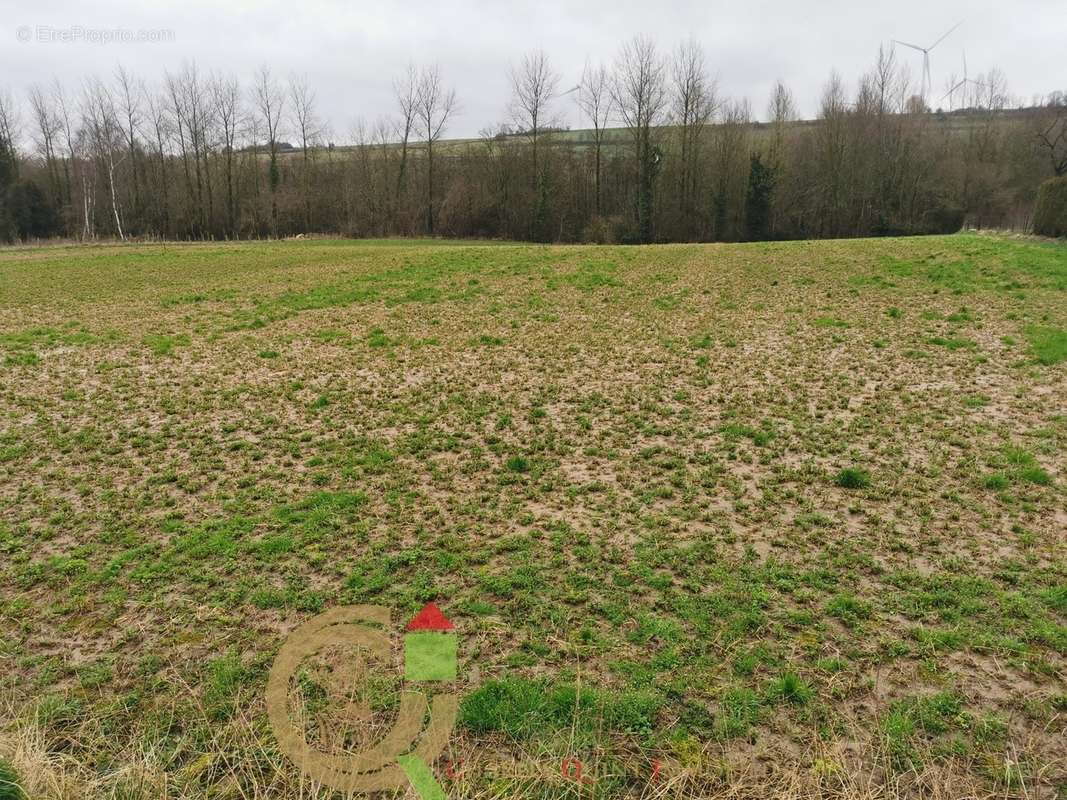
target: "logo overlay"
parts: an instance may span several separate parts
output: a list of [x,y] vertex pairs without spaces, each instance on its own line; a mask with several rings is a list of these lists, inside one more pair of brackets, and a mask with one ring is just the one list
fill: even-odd
[[408,782],[424,800],[437,800],[445,796],[429,767],[443,752],[456,721],[459,697],[446,685],[456,681],[458,640],[453,623],[430,602],[408,623],[403,640],[403,681],[399,675],[400,655],[389,632],[390,610],[381,606],[363,605],[334,608],[305,622],[286,639],[271,668],[266,691],[267,715],[281,750],[309,777],[340,792],[370,792],[396,790]]

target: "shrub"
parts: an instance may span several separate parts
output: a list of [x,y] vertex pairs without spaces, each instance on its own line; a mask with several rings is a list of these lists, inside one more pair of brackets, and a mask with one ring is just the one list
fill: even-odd
[[1034,233],[1041,235],[1055,237],[1067,237],[1067,176],[1048,179],[1042,183],[1039,189],[1035,205],[1033,225]]
[[964,224],[965,213],[963,209],[957,206],[943,205],[928,210],[924,215],[923,221],[918,227],[917,233],[942,234],[949,234],[959,232]]
[[584,228],[581,235],[581,242],[589,244],[613,244],[617,242],[619,237],[619,231],[622,221],[617,217],[593,216],[589,223]]

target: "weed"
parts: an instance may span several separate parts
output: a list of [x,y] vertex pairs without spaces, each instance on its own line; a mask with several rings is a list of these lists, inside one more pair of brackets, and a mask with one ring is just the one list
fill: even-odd
[[367,336],[367,345],[373,348],[379,348],[388,347],[392,342],[383,329],[379,327],[375,327],[370,330]]
[[969,349],[977,349],[977,343],[969,339],[958,337],[947,337],[935,336],[927,339],[927,343],[938,346],[944,347],[950,350]]
[[819,317],[814,320],[813,323],[816,327],[823,328],[846,328],[850,327],[849,323],[843,320],[833,317]]
[[845,594],[838,594],[827,604],[827,614],[840,620],[845,624],[852,626],[871,617],[872,611],[871,605],[860,600],[851,595]]
[[744,688],[734,688],[726,691],[723,695],[720,704],[720,713],[716,719],[715,732],[719,738],[728,739],[746,735],[751,727],[759,721],[762,715],[762,704],[758,695],[750,689]]
[[1016,473],[1019,479],[1025,481],[1042,486],[1047,486],[1052,484],[1052,479],[1048,472],[1041,467],[1033,466],[1021,467]]
[[986,488],[996,491],[1004,491],[1009,487],[1010,483],[1008,477],[1001,473],[994,473],[987,476],[983,482]]
[[506,462],[506,468],[509,472],[518,473],[527,473],[530,469],[530,462],[524,457],[516,455],[509,458]]
[[962,708],[962,700],[951,692],[942,692],[931,696],[907,698],[893,704],[882,725],[891,764],[898,769],[911,769],[920,767],[923,763],[921,749],[923,743],[928,742],[946,732],[955,724]]
[[840,487],[848,489],[865,489],[870,487],[871,481],[869,474],[865,469],[849,467],[841,469],[835,476],[834,481]]
[[785,701],[797,705],[805,705],[812,699],[813,691],[809,685],[794,672],[785,672],[773,681],[767,688],[767,698],[773,702],[778,701]]
[[229,717],[235,710],[238,692],[246,677],[246,672],[237,654],[232,652],[208,663],[204,694],[204,703],[210,717],[218,722]]
[[178,347],[185,347],[190,345],[191,341],[189,336],[185,334],[175,335],[151,334],[144,337],[143,342],[151,351],[155,356],[168,356],[173,354],[174,350]]

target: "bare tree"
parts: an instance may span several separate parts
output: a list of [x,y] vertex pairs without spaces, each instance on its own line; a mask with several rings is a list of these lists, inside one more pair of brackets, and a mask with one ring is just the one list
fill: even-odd
[[20,123],[19,110],[14,95],[6,89],[0,89],[0,147],[4,147],[4,156],[12,159],[10,168],[14,170],[14,159],[17,153],[17,144],[20,133]]
[[[548,145],[553,107],[562,110],[562,96],[544,53],[531,53],[512,73],[516,95],[507,124],[483,131],[480,142],[444,142],[455,111],[455,96],[443,86],[437,70],[411,69],[393,85],[400,114],[359,128],[356,147],[335,150],[317,120],[314,94],[304,79],[278,84],[262,69],[257,85],[216,74],[204,76],[189,62],[151,91],[125,69],[88,82],[73,103],[60,86],[31,88],[25,99],[26,138],[8,137],[25,151],[6,159],[7,203],[22,229],[36,219],[42,232],[58,219],[66,235],[131,237],[143,233],[195,238],[283,235],[293,229],[368,235],[424,233],[563,241],[612,237],[597,217],[627,211],[634,219],[622,237],[636,241],[830,236],[952,231],[960,222],[981,225],[1025,224],[1033,198],[1032,188],[1048,174],[1067,171],[1067,113],[1063,95],[1035,99],[1033,107],[1012,115],[1004,76],[996,71],[950,83],[966,96],[964,115],[909,114],[907,68],[885,48],[848,93],[836,75],[827,86],[818,118],[795,126],[796,107],[786,86],[777,84],[769,107],[767,135],[754,135],[746,103],[719,104],[705,56],[691,40],[662,57],[646,38],[622,47],[616,69],[585,65],[576,100],[591,129],[583,146]],[[290,159],[282,141],[288,129],[305,156]],[[535,188],[529,187],[536,135]]]
[[1011,106],[1011,97],[1009,93],[1007,78],[1001,69],[994,67],[984,75],[979,75],[976,83],[980,87],[981,95],[980,106],[991,111],[1001,111]]
[[237,201],[236,196],[236,140],[243,123],[243,110],[241,104],[241,90],[237,77],[216,75],[211,82],[211,91],[214,113],[220,127],[221,141],[226,188],[227,231],[230,236],[237,237],[239,233]]
[[873,72],[873,85],[876,93],[877,113],[882,116],[903,111],[908,91],[908,82],[906,76],[897,62],[894,49],[880,46],[875,66]]
[[8,89],[0,90],[0,136],[12,146],[17,137],[18,123],[18,113],[14,97]]
[[427,230],[430,235],[434,235],[434,146],[441,137],[449,120],[457,108],[454,90],[445,88],[442,83],[438,66],[423,68],[419,76],[416,95],[416,116],[425,135],[427,164],[427,204],[426,208]]
[[1057,177],[1067,175],[1067,92],[1055,92],[1049,95],[1037,117],[1037,127],[1036,136],[1039,148],[1048,156],[1053,173]]
[[409,144],[416,123],[418,95],[418,76],[413,64],[409,64],[406,73],[402,78],[394,80],[393,87],[400,115],[396,125],[396,131],[400,140],[400,156],[394,198],[394,210],[399,211],[406,188]]
[[707,127],[718,107],[716,83],[708,76],[704,52],[694,39],[689,39],[678,47],[671,64],[671,117],[676,129],[680,145],[678,179],[679,204],[682,228],[694,230],[695,204],[698,191],[701,150]]
[[9,207],[9,193],[18,176],[18,158],[16,144],[18,133],[17,109],[14,97],[4,88],[0,93],[0,242],[11,241],[17,238],[19,233]]
[[772,127],[771,160],[773,164],[779,164],[784,156],[785,135],[787,126],[796,120],[797,115],[794,97],[790,90],[780,78],[775,83],[768,106],[767,114]]
[[751,114],[747,100],[735,101],[723,103],[720,124],[716,126],[711,159],[714,178],[712,195],[714,231],[718,240],[735,240],[742,234],[741,220],[749,160],[748,132]]
[[818,128],[817,141],[819,164],[821,206],[817,216],[821,235],[841,235],[845,230],[848,180],[847,163],[849,143],[847,117],[849,110],[844,85],[839,73],[834,69],[822,91],[819,114],[820,124]]
[[267,138],[269,161],[268,184],[271,196],[271,233],[275,238],[278,234],[278,221],[277,190],[280,183],[280,170],[278,162],[278,135],[284,109],[285,99],[272,75],[268,66],[264,65],[257,72],[254,90],[254,98],[262,126]]
[[[126,159],[127,155],[124,151],[124,140],[118,113],[113,96],[105,84],[98,79],[93,79],[87,83],[83,99],[82,115],[95,156],[102,162],[106,171],[112,212],[117,236],[124,241],[125,237],[116,186],[115,177],[116,168]],[[121,157],[115,158],[121,152]]]
[[304,231],[310,233],[311,223],[311,166],[309,156],[310,149],[318,144],[321,133],[321,124],[316,111],[316,95],[309,85],[306,77],[291,76],[290,81],[290,102],[292,109],[293,125],[300,138],[302,157],[303,176],[302,185],[304,209]]
[[136,216],[140,217],[141,203],[140,173],[137,162],[137,145],[143,113],[143,84],[132,76],[121,64],[116,70],[115,79],[118,111],[121,115],[121,124],[130,164],[130,172],[132,188],[132,204]]
[[592,68],[587,61],[579,83],[578,104],[580,109],[593,125],[594,158],[595,212],[599,217],[601,213],[601,191],[602,153],[605,134],[612,110],[612,100],[610,88],[610,76],[606,67],[602,64]]
[[214,125],[214,109],[210,101],[210,95],[195,63],[189,62],[184,65],[182,71],[176,75],[166,74],[166,84],[172,107],[181,150],[187,188],[187,216],[192,228],[193,235],[204,236],[209,233],[209,227],[213,221],[213,193],[211,187],[210,153],[211,131]]
[[73,206],[73,183],[78,182],[81,188],[82,210],[82,238],[88,238],[93,235],[92,219],[95,206],[95,197],[91,190],[92,184],[87,178],[88,167],[79,161],[79,138],[75,131],[72,110],[65,91],[57,79],[53,86],[54,103],[61,126],[61,131],[66,148],[66,161],[69,165],[70,173],[67,179],[68,203]]
[[168,110],[166,97],[150,92],[146,89],[144,95],[148,121],[154,141],[154,149],[159,171],[159,194],[156,204],[156,223],[159,235],[165,239],[170,232],[169,198],[170,191],[167,173],[167,161],[168,149],[174,128]]
[[527,135],[531,143],[533,170],[533,178],[535,185],[540,181],[538,150],[539,135],[546,124],[551,125],[549,106],[552,99],[557,95],[560,77],[550,66],[546,53],[542,50],[535,50],[523,56],[519,67],[510,69],[512,92],[510,108],[511,116],[519,131]]
[[63,189],[59,173],[57,151],[62,124],[55,110],[53,96],[44,92],[39,86],[35,85],[30,88],[29,95],[30,107],[35,127],[34,138],[37,149],[44,161],[54,202],[57,206],[61,202]]
[[65,193],[65,202],[71,206],[73,202],[73,186],[75,167],[74,160],[73,133],[66,107],[66,102],[64,90],[58,79],[54,77],[50,92],[50,101],[55,117],[58,128],[56,143],[57,151],[62,147],[62,153],[59,158],[63,171],[63,181]]
[[[780,78],[775,83],[768,102],[767,115],[771,128],[768,150],[768,168],[777,193],[777,186],[781,184],[788,163],[787,150],[787,142],[792,140],[789,136],[789,127],[797,118],[796,106],[792,92]],[[778,211],[778,203],[772,201],[767,212],[766,229],[765,233],[773,237],[779,235],[780,221]]]
[[164,78],[169,103],[180,152],[181,163],[186,185],[185,200],[186,204],[187,218],[191,219],[193,214],[188,206],[196,201],[189,158],[188,140],[186,128],[186,115],[183,110],[184,102],[184,93],[179,77],[166,72]]
[[638,236],[641,242],[651,242],[653,233],[653,189],[662,154],[654,141],[656,130],[662,122],[668,99],[666,84],[666,67],[652,40],[639,35],[623,46],[616,60],[612,92],[613,103],[632,137],[637,178],[637,206]]

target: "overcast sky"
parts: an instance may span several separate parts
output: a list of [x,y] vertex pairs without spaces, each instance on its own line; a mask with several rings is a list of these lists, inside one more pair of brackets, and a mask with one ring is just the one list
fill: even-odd
[[[483,127],[505,121],[509,89],[507,70],[526,50],[543,47],[567,87],[575,83],[586,59],[612,61],[620,43],[639,33],[648,34],[666,51],[690,35],[704,46],[723,95],[750,98],[755,113],[762,118],[772,83],[781,76],[790,86],[805,117],[814,111],[821,86],[832,68],[838,69],[852,88],[856,77],[873,62],[879,44],[897,38],[927,46],[960,20],[964,23],[931,53],[934,101],[941,96],[950,71],[961,72],[965,50],[970,75],[998,66],[1006,73],[1011,94],[1025,99],[1067,86],[1067,0],[896,0],[864,3],[853,0],[585,0],[581,2],[485,0],[326,1],[271,2],[187,0],[0,0],[0,84],[22,98],[28,85],[58,78],[73,89],[86,74],[110,75],[119,63],[151,81],[193,58],[202,69],[231,71],[247,82],[258,65],[268,62],[280,77],[305,73],[317,92],[320,110],[341,142],[359,116],[369,121],[393,112],[391,81],[410,62],[438,62],[445,80],[456,89],[461,108],[448,132],[450,136],[475,136]],[[39,41],[66,31],[83,39],[102,29],[120,29],[170,40],[156,43]],[[570,127],[585,127],[570,97],[557,108]],[[898,48],[919,79],[922,54]]]

